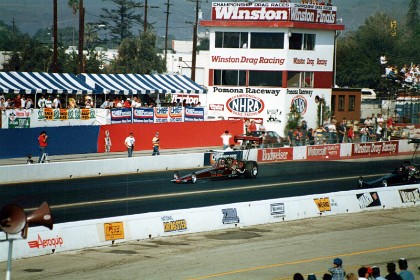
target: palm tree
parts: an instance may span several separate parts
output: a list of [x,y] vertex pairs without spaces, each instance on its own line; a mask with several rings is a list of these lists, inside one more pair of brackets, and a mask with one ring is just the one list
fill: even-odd
[[68,6],[72,8],[73,14],[74,16],[77,13],[79,5],[79,1],[77,0],[68,0]]

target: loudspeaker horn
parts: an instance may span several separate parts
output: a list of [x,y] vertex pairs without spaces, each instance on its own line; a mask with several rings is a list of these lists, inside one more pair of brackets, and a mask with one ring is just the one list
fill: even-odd
[[26,224],[27,218],[23,208],[17,205],[12,203],[13,204],[4,205],[0,211],[0,228],[5,232],[9,234],[14,234],[18,233],[23,230]]
[[27,237],[27,232],[29,225],[37,225],[44,226],[50,229],[51,231],[53,228],[53,221],[51,213],[51,210],[47,202],[43,202],[39,208],[27,216],[26,220],[26,224],[22,232],[22,237],[25,238]]

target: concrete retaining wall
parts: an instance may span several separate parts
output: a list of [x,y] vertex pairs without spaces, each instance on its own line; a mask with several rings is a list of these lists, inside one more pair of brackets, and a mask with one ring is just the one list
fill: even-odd
[[[27,239],[23,239],[18,235],[9,235],[9,238],[15,239],[13,246],[13,258],[20,258],[51,254],[55,253],[92,247],[107,246],[115,243],[170,236],[239,227],[243,227],[309,218],[316,218],[321,219],[325,216],[388,209],[400,207],[418,207],[420,200],[420,189],[411,185],[364,190],[358,190],[285,198],[221,205],[209,207],[187,209],[159,212],[59,224],[55,224],[51,231],[44,227],[37,227],[29,228]],[[0,261],[7,261],[8,244],[4,233],[0,231]]]

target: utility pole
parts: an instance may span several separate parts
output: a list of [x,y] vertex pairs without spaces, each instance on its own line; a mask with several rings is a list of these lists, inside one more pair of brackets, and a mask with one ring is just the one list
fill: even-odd
[[79,74],[84,72],[83,54],[84,34],[84,9],[83,0],[79,0],[79,29],[78,48],[78,70]]
[[165,63],[166,65],[167,57],[168,40],[168,23],[169,17],[170,11],[169,13],[169,8],[171,4],[170,5],[170,0],[167,0],[166,7],[167,5],[166,14],[166,22],[165,39]]
[[148,1],[146,0],[145,0],[144,7],[145,11],[144,9],[144,30],[142,31],[146,32],[147,30],[147,17],[148,3],[147,5]]
[[58,22],[58,17],[57,6],[58,8],[57,0],[53,0],[53,57],[52,70],[55,74],[58,70],[57,68],[58,52],[57,48],[58,28],[57,26]]
[[193,40],[192,59],[191,78],[194,82],[196,78],[196,61],[197,43],[197,34],[198,24],[199,6],[199,0],[196,0],[195,16],[195,20],[193,34]]

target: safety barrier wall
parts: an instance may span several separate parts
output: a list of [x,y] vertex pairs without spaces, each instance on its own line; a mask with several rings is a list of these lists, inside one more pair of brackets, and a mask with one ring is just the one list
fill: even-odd
[[[23,239],[18,235],[8,235],[15,240],[13,246],[13,258],[22,258],[49,254],[92,247],[107,246],[116,243],[153,238],[241,227],[311,218],[321,218],[325,216],[366,211],[377,211],[388,209],[406,207],[418,207],[420,200],[420,188],[411,186],[393,187],[347,191],[313,195],[220,205],[208,207],[187,209],[114,217],[102,219],[56,224],[51,231],[43,227],[37,227],[29,228],[27,239]],[[5,234],[0,231],[0,261],[7,261],[8,244],[5,240]]]
[[243,120],[224,120],[222,121],[214,121],[150,124],[146,123],[126,124],[119,124],[96,126],[77,126],[30,128],[14,129],[0,129],[0,158],[25,158],[29,153],[34,156],[39,156],[38,137],[41,131],[46,131],[49,136],[47,151],[49,155],[61,155],[91,153],[101,152],[105,152],[105,130],[109,131],[112,144],[111,148],[111,152],[116,152],[127,151],[123,140],[133,131],[136,140],[135,151],[148,150],[152,150],[152,139],[156,132],[159,132],[160,141],[163,149],[191,148],[196,147],[222,146],[222,141],[220,136],[225,130],[229,130],[232,135],[242,134],[243,128]]
[[[37,164],[0,166],[0,185],[22,182],[27,182],[76,178],[112,175],[164,170],[169,170],[200,167],[205,165],[204,158],[206,157],[201,153],[196,154],[185,154],[163,155],[157,157],[147,156],[141,157],[77,161]],[[329,160],[349,158],[354,157],[391,156],[414,151],[414,144],[408,144],[408,140],[401,140],[397,141],[364,143],[362,144],[353,144],[349,143],[341,144],[308,146],[265,149],[252,149],[248,151],[243,151],[243,157],[260,163],[269,162],[275,162],[289,160]]]
[[74,161],[53,163],[16,165],[4,166],[0,166],[0,178],[2,178],[0,185],[21,182],[28,182],[52,180],[65,179],[71,179],[87,177],[102,176],[107,176],[117,174],[122,174],[154,171],[161,170],[170,170],[197,167],[203,166],[204,158],[202,153],[196,153],[194,154],[185,154],[152,156],[125,158],[95,160],[83,161]]

